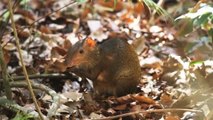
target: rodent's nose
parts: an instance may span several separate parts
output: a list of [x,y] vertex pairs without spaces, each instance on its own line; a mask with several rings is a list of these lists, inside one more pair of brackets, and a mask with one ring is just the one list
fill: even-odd
[[76,66],[74,65],[70,66],[66,69],[71,71],[76,68]]
[[72,61],[67,63],[67,67],[70,68],[75,67],[75,65]]

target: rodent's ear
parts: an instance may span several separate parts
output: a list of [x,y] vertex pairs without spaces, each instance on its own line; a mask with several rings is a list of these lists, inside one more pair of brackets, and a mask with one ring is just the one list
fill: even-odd
[[87,39],[86,37],[85,44],[90,47],[95,47],[96,45],[96,41],[94,40],[90,37],[88,37]]

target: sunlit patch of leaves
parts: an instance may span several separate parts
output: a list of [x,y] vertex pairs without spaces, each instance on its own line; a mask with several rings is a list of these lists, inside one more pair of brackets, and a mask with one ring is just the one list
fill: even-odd
[[[211,110],[210,102],[212,94],[209,94],[209,90],[199,92],[206,82],[211,85],[212,74],[210,65],[204,64],[208,61],[203,60],[195,61],[188,61],[182,57],[177,57],[171,56],[168,61],[161,60],[163,50],[168,52],[164,52],[163,55],[166,54],[176,53],[174,47],[176,39],[172,30],[167,26],[163,27],[165,24],[156,23],[153,27],[148,24],[147,20],[140,16],[144,11],[143,7],[138,11],[133,11],[133,8],[126,10],[125,7],[119,7],[122,9],[115,10],[118,5],[123,5],[123,2],[116,0],[105,0],[104,2],[110,2],[110,8],[96,13],[95,9],[100,9],[94,5],[94,8],[89,4],[79,6],[77,5],[67,9],[65,10],[70,14],[64,14],[63,11],[58,11],[50,17],[46,17],[38,23],[38,27],[33,30],[33,33],[21,31],[18,33],[23,42],[22,46],[25,51],[25,56],[33,56],[33,59],[27,59],[28,65],[31,67],[36,69],[38,74],[51,71],[58,70],[62,67],[61,63],[68,48],[78,40],[76,33],[80,33],[84,36],[89,35],[101,41],[109,35],[108,33],[112,31],[125,31],[133,40],[129,40],[129,42],[136,43],[139,47],[149,45],[146,55],[147,59],[142,59],[143,55],[141,55],[143,48],[137,49],[138,54],[140,54],[141,65],[144,70],[143,82],[140,86],[140,93],[135,96],[129,95],[118,98],[111,99],[109,98],[102,101],[98,101],[95,106],[82,102],[82,99],[86,100],[85,96],[82,96],[82,92],[87,89],[80,90],[83,88],[90,88],[85,85],[81,85],[80,80],[76,76],[69,79],[76,81],[69,81],[69,84],[65,83],[61,78],[57,78],[60,84],[54,79],[46,80],[42,78],[42,84],[46,82],[51,85],[51,81],[56,87],[63,86],[64,89],[60,95],[61,97],[61,103],[60,108],[57,112],[57,116],[64,116],[64,112],[68,116],[91,118],[101,118],[105,116],[111,116],[126,113],[132,111],[155,109],[170,107],[185,107],[196,108],[206,110]],[[8,58],[7,62],[10,62],[9,67],[9,71],[14,74],[19,75],[20,71],[17,66],[13,62],[18,60],[14,54],[15,46],[13,42],[8,40],[13,38],[10,33],[8,38],[3,39],[3,45],[5,50],[7,50],[5,57]],[[56,7],[61,3],[63,7],[63,0],[56,2],[48,3],[42,3],[45,1],[37,1],[33,1],[38,4],[36,8],[32,8],[34,12],[30,15],[37,17],[42,17],[44,12],[48,11],[54,3]],[[144,4],[150,9],[156,10],[158,14],[168,17],[166,11],[159,7],[151,0],[140,0],[132,5]],[[199,48],[203,45],[208,45],[206,38],[196,42],[192,43],[185,47],[185,51],[193,56],[193,50],[207,51]],[[192,20],[188,18],[192,21],[188,28],[192,28],[194,24],[205,24],[210,23],[206,20],[212,19],[211,13],[198,16]],[[180,119],[180,116],[173,114],[168,115],[146,114],[139,116],[145,119],[152,118],[163,117],[166,119]],[[16,24],[22,26],[23,24],[23,20],[27,21],[27,9],[26,11],[20,14],[18,21]],[[184,113],[183,119],[196,115],[186,111],[187,114]],[[46,95],[41,101],[50,101],[51,97]],[[202,101],[197,98],[206,99],[201,105],[195,106]],[[44,4],[50,7],[40,9],[42,4]],[[78,3],[86,2],[86,0],[77,0]],[[20,118],[25,119],[25,116],[16,115]],[[201,25],[203,26],[196,26],[196,28],[205,27],[209,26]],[[26,2],[28,2],[32,4],[30,0],[21,0]],[[48,106],[40,106],[43,108],[48,109]],[[55,91],[61,91],[61,89],[57,90],[52,86]],[[12,55],[11,58],[6,55],[8,54]],[[85,16],[81,17],[83,11]],[[25,25],[30,25],[26,21]],[[200,65],[200,68],[194,67]],[[117,15],[121,13],[121,17]],[[5,14],[5,18],[9,16]],[[169,49],[164,46],[169,46]],[[20,92],[24,93],[22,89]],[[194,101],[190,103],[187,101]],[[20,102],[22,100],[16,100]],[[210,114],[206,112],[208,116]]]
[[208,31],[212,30],[213,26],[213,7],[207,4],[201,4],[199,9],[195,12],[189,12],[178,17],[179,18],[174,19],[179,22],[184,21],[185,27],[188,31],[182,31],[185,33],[182,35],[192,32],[193,29],[196,29],[201,28]]
[[211,93],[212,89],[213,82],[211,81],[213,76],[212,65],[213,65],[211,60],[199,61],[192,61],[182,60],[181,57],[172,55],[169,59],[170,62],[167,61],[165,65],[163,66],[164,72],[161,78],[163,80],[167,81],[168,84],[173,86],[172,88],[168,87],[166,88],[169,93],[174,97],[177,97],[175,101],[172,103],[170,107],[175,108],[179,107],[180,108],[186,108],[191,107],[189,108],[200,109],[204,111],[205,117],[210,118],[212,118],[211,113],[212,115],[212,105],[213,104],[208,101],[212,101],[213,94]]
[[160,15],[162,15],[170,20],[172,20],[172,17],[167,13],[169,12],[167,12],[162,8],[154,2],[151,0],[138,0],[142,3],[141,4],[145,3],[148,7],[148,8],[156,10],[156,12]]
[[26,120],[33,119],[33,116],[27,115],[26,114],[24,115],[18,112],[17,112],[16,116],[10,120]]

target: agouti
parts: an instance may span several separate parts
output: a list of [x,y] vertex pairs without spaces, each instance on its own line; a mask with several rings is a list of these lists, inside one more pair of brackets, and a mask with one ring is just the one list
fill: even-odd
[[84,78],[88,78],[93,81],[93,84],[96,94],[102,95],[102,94],[106,95],[110,95],[121,96],[135,91],[139,82],[141,75],[141,71],[139,63],[138,57],[132,46],[127,43],[127,41],[122,38],[117,38],[113,37],[115,38],[110,38],[103,41],[99,43],[94,40],[87,38],[81,41],[79,41],[69,49],[67,55],[65,59],[65,63],[71,72],[72,72],[79,76]]

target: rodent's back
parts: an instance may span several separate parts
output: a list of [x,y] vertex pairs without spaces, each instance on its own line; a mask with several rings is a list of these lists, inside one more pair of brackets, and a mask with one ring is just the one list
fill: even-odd
[[82,77],[92,79],[93,83],[96,93],[101,94],[105,94],[121,96],[131,92],[135,90],[140,78],[141,73],[140,68],[138,57],[132,46],[127,43],[123,38],[113,38],[102,41],[104,42],[99,43],[89,38],[75,44],[72,48],[69,49],[68,54],[66,58],[65,64],[70,68],[70,71]]
[[[119,38],[113,38],[105,40],[103,43],[100,44],[100,50],[103,55],[104,55],[102,64],[104,64],[107,66],[104,66],[104,70],[108,75],[109,76],[105,76],[107,81],[111,83],[112,89],[115,89],[115,94],[118,95],[123,95],[130,92],[134,91],[134,90],[139,82],[140,76],[141,78],[141,72],[138,57],[132,46],[127,43],[128,42],[124,40]],[[105,60],[105,64],[104,62]]]

